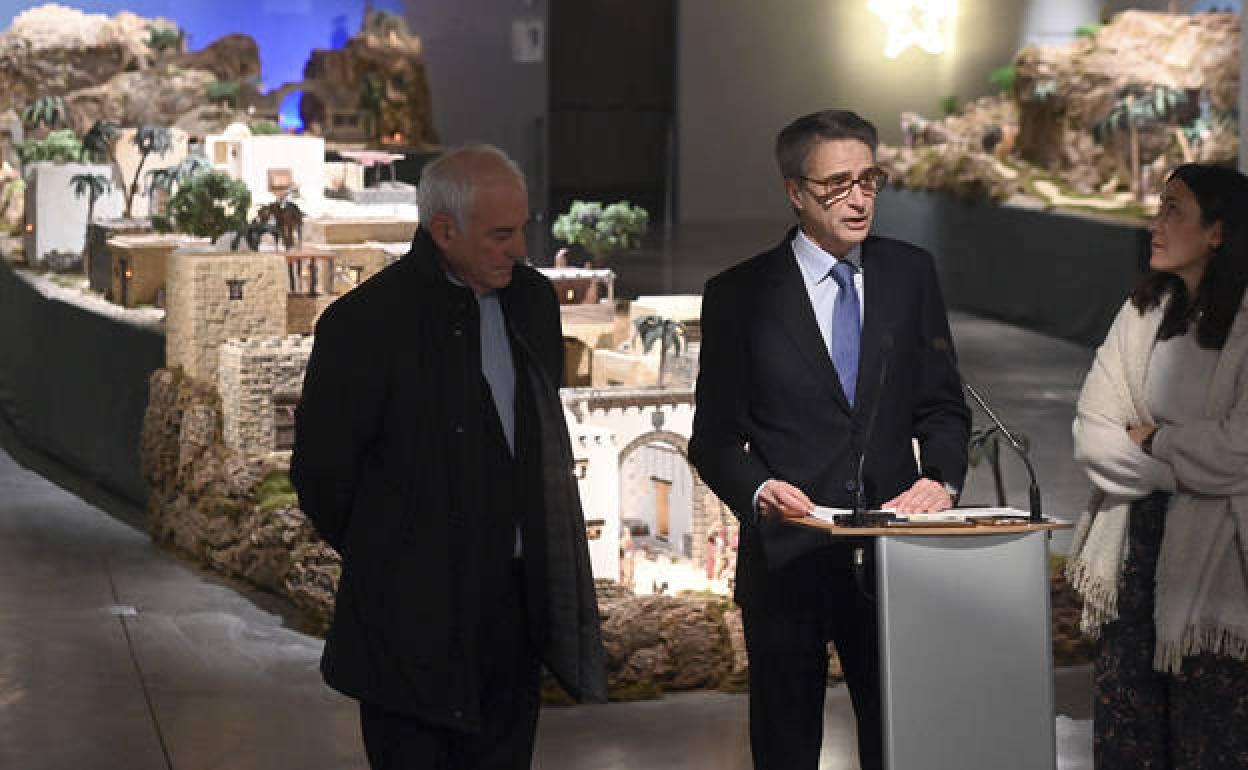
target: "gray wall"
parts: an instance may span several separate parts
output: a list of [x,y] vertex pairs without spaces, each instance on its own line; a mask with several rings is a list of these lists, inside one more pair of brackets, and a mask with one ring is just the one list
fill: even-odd
[[[988,76],[993,68],[1010,62],[1025,39],[1095,20],[1099,4],[1083,0],[1008,0],[961,0],[950,52],[937,57],[912,47],[892,61],[882,55],[886,34],[880,19],[866,9],[866,1],[786,0],[782,3],[761,3],[756,0],[681,0],[680,27],[678,121],[680,137],[679,215],[682,222],[762,220],[788,221],[789,216],[771,156],[771,146],[777,131],[795,116],[830,106],[850,106],[875,123],[887,143],[900,140],[899,116],[902,111],[916,111],[929,116],[939,115],[941,97],[954,93],[965,101],[991,92]],[[1071,25],[1091,5],[1090,15]]]
[[512,24],[516,19],[538,19],[547,30],[547,0],[472,0],[468,2],[441,0],[408,0],[406,16],[410,29],[422,40],[426,65],[431,85],[435,126],[445,146],[484,141],[502,147],[519,163],[529,177],[531,205],[537,208],[545,199],[545,119],[547,104],[548,50],[538,63],[522,63],[512,60]]

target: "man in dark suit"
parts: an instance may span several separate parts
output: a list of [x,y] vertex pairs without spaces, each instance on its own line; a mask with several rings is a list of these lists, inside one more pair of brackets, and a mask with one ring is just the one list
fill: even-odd
[[291,474],[303,510],[344,562],[335,611],[322,659],[322,671],[330,686],[360,701],[362,735],[373,768],[528,768],[539,710],[539,664],[545,663],[571,695],[584,700],[605,700],[605,662],[571,451],[558,393],[563,357],[559,310],[552,285],[536,271],[522,264],[528,208],[523,175],[500,150],[482,145],[453,151],[426,166],[417,195],[422,221],[407,255],[331,305],[319,321],[298,412]]
[[[750,733],[755,766],[769,770],[816,769],[821,745],[828,642],[834,641],[857,716],[861,767],[883,767],[876,609],[855,576],[854,558],[867,558],[860,570],[869,584],[873,570],[864,541],[827,535],[783,520],[806,516],[816,504],[843,508],[852,505],[859,455],[865,453],[865,502],[909,513],[949,508],[965,473],[969,418],[958,375],[946,350],[949,327],[931,256],[914,245],[869,235],[876,195],[887,177],[875,164],[876,129],[852,112],[826,111],[799,118],[778,134],[776,152],[786,192],[800,224],[776,247],[709,280],[703,297],[701,362],[690,456],[702,477],[742,522],[735,597],[742,610],[750,669]],[[879,408],[871,437],[866,436],[868,417],[877,401]],[[921,458],[917,463],[911,438],[917,439]]]

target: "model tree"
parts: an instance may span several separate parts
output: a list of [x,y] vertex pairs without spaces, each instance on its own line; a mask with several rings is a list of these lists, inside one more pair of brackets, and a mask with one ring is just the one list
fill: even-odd
[[169,128],[150,124],[145,124],[139,128],[134,137],[133,141],[140,153],[140,159],[130,183],[125,190],[125,199],[123,216],[129,219],[132,215],[133,201],[139,190],[139,181],[144,166],[150,155],[154,153],[161,157],[168,153],[172,145],[172,134]]
[[[88,197],[88,204],[86,222],[88,233],[94,217],[94,210],[97,200],[113,188],[110,181],[105,175],[94,173],[74,174],[70,180],[70,184],[76,197],[81,199],[84,195]],[[89,254],[91,249],[84,249],[84,255]],[[89,274],[89,265],[87,269]]]
[[1139,135],[1140,131],[1156,127],[1173,120],[1184,112],[1190,103],[1186,92],[1161,85],[1147,86],[1132,85],[1121,89],[1105,117],[1091,126],[1094,139],[1104,145],[1112,135],[1127,133],[1127,151],[1126,166],[1130,177],[1129,188],[1138,201],[1143,195]]
[[64,163],[79,162],[83,157],[84,151],[83,144],[70,129],[59,129],[50,132],[45,138],[24,140],[15,146],[19,159],[24,166],[41,161]]
[[657,341],[660,345],[660,358],[657,384],[661,389],[664,385],[668,350],[672,349],[679,356],[686,338],[686,329],[681,322],[663,318],[656,315],[647,315],[638,318],[634,323],[642,344],[643,352],[648,353]]
[[637,248],[648,230],[649,214],[644,208],[622,201],[605,206],[596,202],[574,201],[568,211],[558,217],[552,228],[552,235],[569,244],[582,246],[590,255],[595,265],[602,266],[611,254],[627,249]]
[[64,98],[58,95],[41,96],[22,110],[21,117],[23,124],[29,129],[35,129],[41,126],[51,130],[68,125],[68,109]]
[[164,212],[158,210],[157,201],[159,193],[166,199],[173,194],[175,187],[179,187],[196,175],[210,170],[211,166],[205,158],[197,155],[189,155],[172,167],[154,169],[147,172],[147,190],[149,198],[152,202],[152,214],[157,215]]
[[185,34],[180,28],[176,27],[149,25],[148,29],[149,37],[145,42],[149,49],[153,51],[158,61],[163,59],[169,52],[178,53],[182,51]]
[[162,231],[176,230],[215,241],[226,233],[232,233],[246,228],[251,195],[246,185],[224,173],[213,170],[194,174],[182,183],[169,201],[167,217],[153,217],[153,223]]

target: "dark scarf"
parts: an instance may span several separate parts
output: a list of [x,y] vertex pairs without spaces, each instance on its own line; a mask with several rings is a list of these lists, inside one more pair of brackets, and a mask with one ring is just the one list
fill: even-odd
[[544,663],[571,696],[581,702],[603,703],[607,701],[606,658],[600,635],[600,619],[589,558],[585,522],[574,474],[574,461],[562,404],[555,385],[519,335],[513,335],[525,354],[522,369],[530,384],[535,408],[541,467],[541,487],[544,510],[547,600],[549,625],[541,654]]

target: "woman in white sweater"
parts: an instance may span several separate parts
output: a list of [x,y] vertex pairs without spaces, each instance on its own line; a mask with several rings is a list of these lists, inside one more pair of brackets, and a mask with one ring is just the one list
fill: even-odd
[[1075,452],[1095,487],[1089,510],[1077,528],[1067,572],[1085,600],[1084,629],[1098,640],[1096,661],[1095,752],[1097,768],[1248,768],[1248,306],[1248,177],[1228,168],[1190,164],[1179,167],[1168,179],[1159,211],[1151,224],[1151,269],[1118,315],[1084,383],[1074,424]]

